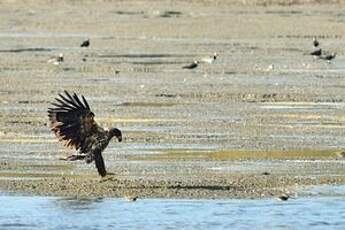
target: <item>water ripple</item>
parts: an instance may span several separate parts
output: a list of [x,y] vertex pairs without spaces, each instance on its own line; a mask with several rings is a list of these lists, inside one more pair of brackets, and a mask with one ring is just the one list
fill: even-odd
[[136,202],[128,202],[123,199],[103,198],[84,199],[66,198],[9,196],[1,195],[0,200],[2,206],[0,210],[0,229],[111,229],[115,228],[124,229],[227,229],[306,229],[341,229],[345,224],[345,199],[337,197],[304,197],[282,202],[273,199],[255,200],[184,200],[162,199],[140,199]]

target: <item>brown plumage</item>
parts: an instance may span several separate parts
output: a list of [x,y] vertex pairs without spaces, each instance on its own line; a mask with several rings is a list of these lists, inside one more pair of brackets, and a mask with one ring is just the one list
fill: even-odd
[[65,146],[78,150],[82,155],[73,155],[66,158],[66,160],[75,160],[86,159],[87,163],[95,162],[98,171],[101,176],[106,176],[106,171],[104,161],[102,155],[102,151],[106,148],[113,136],[117,137],[120,142],[122,139],[122,132],[116,128],[106,130],[99,126],[94,120],[94,114],[91,110],[84,96],[78,97],[75,93],[72,95],[65,91],[65,95],[59,93],[59,97],[55,98],[55,102],[51,103],[54,107],[48,109],[48,116],[50,121],[51,129],[57,137]]

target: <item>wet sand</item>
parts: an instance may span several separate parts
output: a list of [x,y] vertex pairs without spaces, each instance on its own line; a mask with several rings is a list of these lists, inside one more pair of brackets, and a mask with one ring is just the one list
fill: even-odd
[[[153,4],[143,1],[115,2],[76,2],[30,3],[0,1],[0,190],[30,194],[76,196],[123,196],[133,194],[142,197],[173,197],[196,198],[239,197],[243,198],[275,196],[283,192],[294,194],[297,189],[306,185],[329,184],[345,184],[344,136],[345,108],[343,42],[345,16],[338,4],[299,4],[288,6],[277,4],[242,5],[237,2],[215,1],[158,1]],[[103,180],[99,177],[93,165],[87,165],[83,162],[63,162],[58,159],[74,152],[59,144],[47,126],[47,108],[56,95],[66,89],[85,95],[96,116],[97,122],[106,127],[116,126],[123,131],[124,143],[112,142],[104,153],[107,169],[115,175]],[[312,37],[317,36],[325,52],[337,52],[337,57],[331,64],[311,57],[307,54],[312,51]],[[219,55],[213,65],[202,63],[196,70],[184,70],[180,67],[215,52]],[[57,66],[47,62],[48,58],[64,53],[65,62]],[[92,45],[88,48],[78,47],[85,38],[90,38]]]

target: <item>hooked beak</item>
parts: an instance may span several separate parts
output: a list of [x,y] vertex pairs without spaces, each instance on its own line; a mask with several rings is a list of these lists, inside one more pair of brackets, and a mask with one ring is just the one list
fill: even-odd
[[118,141],[121,142],[122,142],[122,134],[121,136],[117,136]]

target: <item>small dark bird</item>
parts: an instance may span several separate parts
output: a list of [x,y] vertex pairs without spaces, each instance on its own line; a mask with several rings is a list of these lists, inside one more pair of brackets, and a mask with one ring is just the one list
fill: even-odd
[[193,69],[197,67],[199,62],[196,60],[194,62],[188,65],[181,67],[184,69]]
[[336,57],[336,53],[333,53],[328,55],[322,56],[320,56],[321,59],[326,60],[329,62],[335,58]]
[[317,40],[315,36],[313,39],[313,45],[315,48],[319,46],[319,42]]
[[84,41],[83,42],[80,46],[81,47],[89,47],[90,45],[90,41],[91,40],[87,39]]
[[284,193],[284,194],[279,195],[277,198],[278,200],[282,201],[286,201],[291,197],[289,195]]
[[310,55],[314,56],[319,57],[322,55],[322,51],[320,47],[319,49],[317,49],[310,53]]
[[122,134],[120,130],[116,128],[106,130],[99,126],[94,120],[94,114],[90,109],[89,105],[84,97],[79,98],[75,93],[72,95],[65,91],[65,95],[59,93],[59,97],[55,98],[55,102],[51,103],[54,107],[48,109],[48,115],[50,122],[51,129],[59,140],[66,146],[77,150],[79,154],[69,156],[64,160],[72,161],[85,159],[87,164],[94,161],[99,174],[103,177],[107,174],[102,154],[103,150],[107,147],[111,139],[115,136],[120,143],[122,140]]

